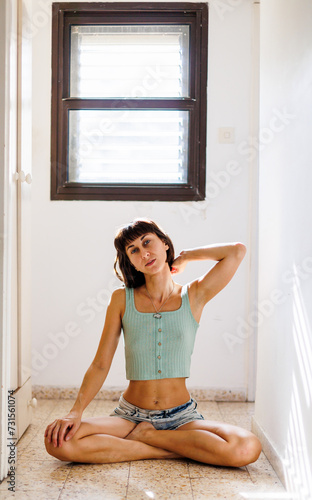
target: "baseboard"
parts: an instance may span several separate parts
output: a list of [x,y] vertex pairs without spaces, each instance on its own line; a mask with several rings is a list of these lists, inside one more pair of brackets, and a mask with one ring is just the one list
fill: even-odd
[[276,473],[284,487],[286,488],[286,481],[283,464],[283,461],[272,443],[269,439],[264,430],[256,420],[254,416],[252,416],[252,432],[260,439],[262,446],[263,451]]
[[[194,398],[198,401],[216,401],[239,402],[243,402],[247,401],[247,393],[245,389],[234,389],[212,388],[197,388],[188,387],[189,390],[193,398]],[[34,385],[32,386],[33,397],[40,399],[76,399],[79,388],[75,387],[47,386]],[[101,390],[96,396],[95,399],[118,401],[119,397],[125,389],[125,387],[107,387]]]

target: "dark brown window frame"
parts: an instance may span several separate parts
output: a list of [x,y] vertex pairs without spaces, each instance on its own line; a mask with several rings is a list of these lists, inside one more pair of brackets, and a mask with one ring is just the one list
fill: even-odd
[[[207,80],[208,5],[204,3],[70,3],[57,2],[52,5],[52,97],[51,124],[51,200],[116,200],[149,201],[193,201],[205,199],[206,159]],[[71,24],[120,24],[121,20],[125,24],[189,24],[191,28],[190,47],[190,98],[158,99],[105,99],[69,98],[69,36]],[[125,183],[107,184],[76,183],[67,181],[68,113],[70,109],[118,109],[176,109],[189,111],[189,145],[188,182],[184,184],[129,184]]]

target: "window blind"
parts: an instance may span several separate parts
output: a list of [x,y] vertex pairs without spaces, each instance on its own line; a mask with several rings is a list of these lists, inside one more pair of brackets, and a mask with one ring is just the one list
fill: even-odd
[[70,95],[74,97],[95,98],[132,98],[149,97],[189,97],[189,25],[125,25],[109,26],[101,25],[99,26],[71,26],[70,81]]
[[[176,110],[156,110],[148,109],[141,111],[132,109],[114,110],[69,110],[69,124],[68,181],[90,183],[175,183],[187,183],[188,137],[188,112]],[[136,98],[179,98],[189,96],[189,25],[107,25],[75,26],[71,26],[70,97],[103,99]]]
[[142,110],[124,109],[122,110],[70,110],[69,115],[69,164],[68,181],[73,182],[96,183],[187,183],[188,131],[189,111],[173,110]]

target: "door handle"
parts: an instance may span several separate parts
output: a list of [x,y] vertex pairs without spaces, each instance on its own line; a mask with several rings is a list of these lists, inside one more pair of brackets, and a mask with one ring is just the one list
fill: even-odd
[[32,400],[28,400],[27,405],[27,406],[31,406],[32,408],[36,408],[37,406],[37,399],[35,398],[30,399]]
[[32,182],[32,177],[30,173],[29,172],[26,176],[25,174],[22,170],[19,174],[19,172],[15,172],[14,176],[14,180],[20,180],[22,182],[26,182],[27,184],[31,184]]

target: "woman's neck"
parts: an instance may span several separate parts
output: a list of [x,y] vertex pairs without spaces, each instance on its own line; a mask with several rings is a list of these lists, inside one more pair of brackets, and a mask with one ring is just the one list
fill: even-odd
[[160,303],[167,298],[170,293],[172,293],[174,284],[170,271],[168,266],[168,269],[164,269],[163,271],[152,276],[149,275],[145,276],[145,281],[146,279],[145,285],[151,297]]

